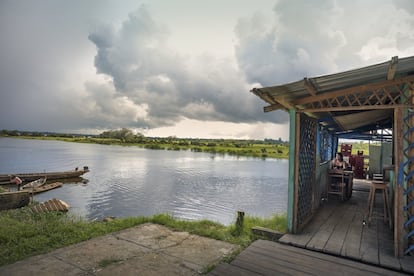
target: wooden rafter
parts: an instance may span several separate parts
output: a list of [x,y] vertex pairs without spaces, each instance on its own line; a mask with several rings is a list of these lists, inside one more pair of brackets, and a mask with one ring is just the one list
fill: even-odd
[[397,68],[398,60],[398,56],[395,56],[391,59],[387,74],[387,80],[392,80],[394,79]]
[[317,91],[310,79],[306,78],[304,78],[304,85],[307,90],[312,96],[316,96],[317,92]]
[[395,80],[388,80],[384,81],[374,84],[366,85],[362,85],[344,89],[338,90],[332,92],[320,94],[315,96],[311,96],[299,99],[292,103],[296,105],[307,104],[314,102],[319,102],[323,100],[335,98],[342,96],[353,94],[363,93],[367,91],[371,91],[375,89],[379,89],[385,87],[389,87],[393,86],[396,87],[399,85],[411,82],[414,82],[414,76],[410,74],[410,76],[402,78]]
[[405,107],[413,105],[408,102],[408,98],[404,95],[403,91],[399,86],[402,84],[407,84],[410,88],[414,83],[414,76],[410,76],[402,79],[381,82],[381,84],[367,85],[362,85],[354,88],[350,88],[315,96],[299,99],[293,103],[301,112],[306,110],[306,112],[319,111],[359,110],[378,109],[382,109],[381,105],[386,107],[383,108],[392,108],[393,106],[400,105]]
[[360,106],[349,106],[341,107],[343,106],[331,107],[310,108],[308,108],[298,109],[297,112],[316,112],[314,111],[322,112],[343,111],[361,111],[365,110],[384,109],[403,108],[414,107],[414,105],[404,104],[398,104],[396,105],[380,105]]
[[262,109],[264,109],[264,112],[269,112],[280,109],[284,109],[284,107],[280,104],[271,104],[273,105],[266,106]]

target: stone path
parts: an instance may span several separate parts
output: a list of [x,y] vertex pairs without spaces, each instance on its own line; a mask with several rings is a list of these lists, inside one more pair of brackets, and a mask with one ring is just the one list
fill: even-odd
[[7,265],[0,268],[0,275],[124,275],[196,275],[204,272],[207,268],[217,264],[225,257],[239,250],[239,246],[220,241],[198,236],[183,232],[174,231],[164,226],[147,223],[86,241],[70,246],[56,250],[50,253],[36,256]]

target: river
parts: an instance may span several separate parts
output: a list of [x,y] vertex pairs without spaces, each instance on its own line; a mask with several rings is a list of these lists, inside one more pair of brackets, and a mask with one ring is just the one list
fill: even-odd
[[36,195],[34,199],[41,202],[54,198],[62,199],[71,206],[70,213],[92,220],[112,216],[118,217],[139,216],[148,216],[160,213],[167,213],[177,218],[193,220],[206,219],[228,225],[234,222],[239,209],[248,215],[266,218],[277,213],[285,213],[287,205],[287,191],[288,161],[283,159],[265,159],[212,154],[186,151],[149,150],[136,147],[73,143],[57,141],[16,139],[12,138],[0,138],[0,173],[34,172],[71,170],[77,167],[89,166],[90,172],[83,175],[84,181],[64,183],[63,187]]

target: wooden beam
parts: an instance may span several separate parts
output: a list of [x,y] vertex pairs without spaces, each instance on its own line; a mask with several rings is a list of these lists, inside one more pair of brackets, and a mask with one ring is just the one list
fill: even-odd
[[294,105],[291,102],[287,101],[285,97],[279,97],[274,99],[276,100],[276,101],[285,108],[288,109],[296,109]]
[[315,96],[317,94],[317,90],[315,88],[313,84],[309,79],[305,77],[304,80],[304,85],[308,92],[313,96]]
[[302,112],[300,113],[307,112],[322,112],[343,111],[358,111],[383,109],[404,108],[414,107],[414,105],[406,105],[400,104],[398,105],[375,105],[355,106],[336,107],[316,108],[308,108],[298,109],[297,112]]
[[315,102],[322,101],[322,100],[334,98],[363,91],[370,91],[372,90],[390,86],[396,86],[407,82],[414,81],[414,74],[406,77],[393,80],[387,80],[376,83],[375,84],[361,85],[349,88],[342,89],[313,96],[311,96],[299,99],[293,102],[292,104],[297,105],[305,104]]
[[273,105],[266,106],[262,109],[264,109],[264,112],[268,112],[280,109],[285,109],[284,106],[283,106],[280,104],[271,104]]
[[387,80],[392,80],[394,79],[397,68],[398,60],[398,56],[393,56],[391,60],[388,69],[387,76]]

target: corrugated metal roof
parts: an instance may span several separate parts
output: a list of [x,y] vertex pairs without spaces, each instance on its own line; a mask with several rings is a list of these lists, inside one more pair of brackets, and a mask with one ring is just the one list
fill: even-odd
[[[370,84],[386,80],[389,66],[392,61],[389,61],[361,68],[323,76],[308,78],[308,79],[314,86],[318,94],[325,93],[327,92],[365,84]],[[290,99],[296,99],[310,95],[306,88],[304,79],[297,81],[281,85],[259,88],[253,88],[254,93],[260,97],[263,94],[270,95],[275,98],[282,96],[286,96]],[[398,59],[397,70],[396,68],[395,78],[406,76],[414,73],[414,56]]]
[[[329,93],[349,88],[357,87],[363,85],[374,85],[385,81],[389,78],[396,80],[410,75],[414,75],[414,56],[402,58],[394,57],[389,61],[365,67],[342,72],[333,74],[303,79],[293,82],[275,86],[257,88],[253,88],[251,91],[273,107],[269,110],[280,109],[287,109],[288,105],[298,109],[302,108],[299,104],[303,99],[308,98],[304,101],[309,101],[309,96],[316,96],[325,95],[329,96]],[[356,110],[347,112],[320,112],[317,117],[322,118],[331,118],[342,115],[358,113],[364,113]],[[336,125],[337,131],[345,130],[338,125]],[[384,117],[383,115],[390,113],[384,111],[384,114],[380,116],[378,111],[379,117]],[[357,119],[353,115],[352,119]],[[363,120],[363,116],[359,118]],[[370,118],[373,121],[376,119]],[[366,122],[369,123],[376,123],[374,122]]]

